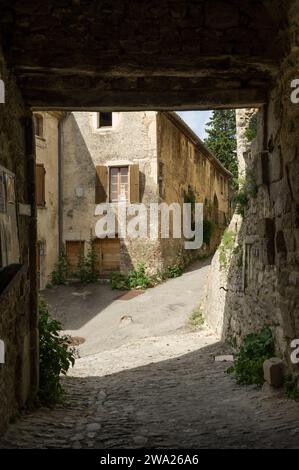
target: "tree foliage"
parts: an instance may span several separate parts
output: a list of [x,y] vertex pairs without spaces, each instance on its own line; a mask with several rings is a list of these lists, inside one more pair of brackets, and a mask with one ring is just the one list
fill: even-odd
[[237,151],[235,110],[214,110],[212,116],[206,126],[206,132],[209,136],[204,141],[208,148],[229,171],[233,174],[234,178],[237,178],[238,174]]

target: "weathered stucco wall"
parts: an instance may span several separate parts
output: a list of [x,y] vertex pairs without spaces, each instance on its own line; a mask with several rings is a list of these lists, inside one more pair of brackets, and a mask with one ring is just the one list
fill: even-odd
[[59,116],[54,113],[39,113],[43,118],[43,138],[35,136],[36,150],[36,162],[44,164],[45,172],[45,207],[37,207],[37,234],[38,240],[42,245],[42,253],[40,259],[40,288],[43,289],[49,281],[49,277],[54,268],[54,266],[58,259],[59,248],[58,225],[58,200],[59,196],[58,183],[58,126]]
[[[138,163],[139,167],[140,202],[146,204],[157,201],[157,156],[156,133],[156,112],[148,112],[113,113],[113,127],[96,129],[96,113],[75,112],[70,114],[64,123],[64,187],[63,191],[64,219],[64,240],[89,240],[91,234],[95,237],[95,225],[98,217],[94,215],[95,209],[95,193],[96,165],[128,165]],[[121,270],[125,271],[137,265],[138,262],[143,261],[149,266],[159,268],[161,264],[159,242],[151,242],[145,248],[143,240],[136,240],[122,239],[121,244]]]
[[287,365],[298,375],[298,368],[290,362],[290,340],[299,337],[299,221],[298,213],[299,203],[299,183],[299,105],[291,102],[291,80],[298,77],[298,18],[299,12],[294,10],[290,14],[290,56],[281,64],[281,73],[274,88],[271,92],[269,103],[258,115],[258,135],[249,152],[245,153],[248,180],[253,180],[256,189],[249,197],[244,219],[239,222],[239,227],[236,231],[236,242],[228,270],[219,275],[219,250],[215,257],[210,275],[210,285],[219,290],[222,284],[227,290],[220,294],[208,292],[204,309],[208,321],[223,338],[236,338],[238,342],[246,334],[259,329],[266,324],[271,326],[276,340],[277,353],[283,357]]
[[[36,383],[36,315],[35,310],[36,290],[29,272],[29,240],[34,245],[34,235],[32,235],[32,225],[34,228],[34,220],[27,216],[18,215],[21,268],[7,287],[0,297],[0,337],[5,343],[5,364],[0,364],[0,433],[6,426],[10,418],[16,413],[17,409],[25,404]],[[3,57],[0,51],[0,76],[4,81],[6,89],[5,104],[0,104],[0,164],[16,174],[16,191],[17,201],[28,204],[31,200],[30,185],[33,178],[33,163],[29,141],[26,145],[25,127],[26,119],[30,116],[25,107],[12,74],[6,67]],[[34,266],[30,267],[34,276]],[[30,142],[30,136],[26,135]]]
[[169,204],[176,202],[181,204],[188,201],[184,196],[192,191],[196,202],[204,203],[204,219],[211,221],[214,228],[209,244],[204,244],[200,250],[184,250],[184,239],[161,239],[164,262],[166,266],[174,264],[177,257],[182,253],[187,259],[210,254],[215,251],[222,232],[228,220],[229,198],[229,178],[226,172],[220,170],[196,145],[191,138],[176,125],[177,117],[173,120],[173,116],[166,113],[158,113],[158,166],[162,163],[162,174],[160,182],[162,186],[163,200]]

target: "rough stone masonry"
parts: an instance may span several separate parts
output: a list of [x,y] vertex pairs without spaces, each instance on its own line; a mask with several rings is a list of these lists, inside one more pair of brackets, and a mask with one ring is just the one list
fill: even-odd
[[[239,142],[239,161],[241,172],[246,175],[248,204],[246,205],[244,217],[235,214],[228,229],[235,241],[233,250],[226,254],[229,259],[229,264],[225,270],[220,261],[222,246],[217,252],[213,261],[210,276],[210,288],[207,292],[205,311],[209,323],[223,339],[236,339],[239,344],[245,334],[256,331],[266,325],[271,327],[275,336],[277,352],[284,360],[288,368],[298,375],[298,366],[291,363],[291,340],[299,337],[299,224],[299,195],[298,191],[299,183],[298,148],[299,106],[293,103],[290,98],[292,90],[290,77],[295,77],[298,72],[298,9],[296,22],[290,21],[290,48],[288,57],[281,65],[281,74],[267,104],[259,110],[257,117],[257,135],[251,146],[245,141],[244,130],[252,115],[252,110],[237,110],[237,122]],[[214,289],[210,290],[212,281]]]

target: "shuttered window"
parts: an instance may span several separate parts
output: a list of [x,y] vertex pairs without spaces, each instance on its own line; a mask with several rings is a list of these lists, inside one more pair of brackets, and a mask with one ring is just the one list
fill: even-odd
[[98,165],[100,166],[96,166],[96,174],[95,195],[95,203],[98,204],[102,203],[107,202],[107,189],[108,185],[107,176],[107,172],[108,170],[106,166]]
[[109,192],[109,202],[118,202],[122,200],[127,202],[138,203],[140,202],[139,177],[139,164],[134,164],[129,166],[116,166],[108,167],[100,165],[96,167],[95,203],[99,204],[107,201]]
[[126,201],[130,200],[129,199],[129,166],[124,166],[122,167],[110,167],[110,202]]
[[129,169],[130,177],[130,202],[133,203],[139,203],[140,201],[140,197],[139,176],[139,165],[137,164],[132,164],[134,165],[130,165]]
[[33,120],[34,118],[34,127],[35,135],[41,138],[43,138],[43,118],[41,115],[37,114],[35,114]]
[[36,164],[36,202],[37,206],[43,207],[46,203],[45,198],[45,169],[43,164]]

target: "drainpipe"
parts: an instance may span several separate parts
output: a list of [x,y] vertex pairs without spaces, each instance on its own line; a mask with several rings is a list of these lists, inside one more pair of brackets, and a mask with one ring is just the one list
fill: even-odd
[[65,121],[69,113],[63,113],[62,117],[59,119],[58,126],[58,237],[59,255],[63,250],[63,195],[64,163],[64,138],[63,134],[64,126]]

